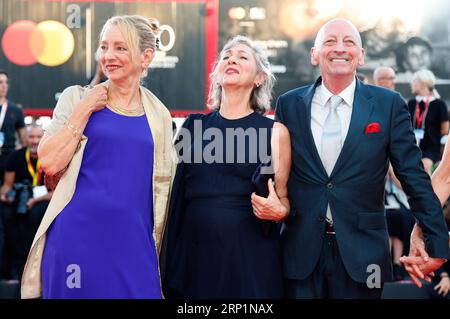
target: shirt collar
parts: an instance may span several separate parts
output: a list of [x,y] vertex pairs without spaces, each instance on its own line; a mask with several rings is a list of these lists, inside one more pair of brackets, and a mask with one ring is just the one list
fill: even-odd
[[[425,102],[427,98],[427,96],[416,96],[416,101],[419,102],[423,101]],[[429,96],[429,102],[430,102],[436,99],[434,96]]]
[[[351,84],[338,94],[344,101],[346,106],[350,108],[352,108],[356,86],[356,78],[354,78]],[[323,83],[322,83],[319,88],[320,90],[319,94],[320,96],[321,104],[324,108],[326,104],[330,97],[334,95],[333,93],[329,91]]]

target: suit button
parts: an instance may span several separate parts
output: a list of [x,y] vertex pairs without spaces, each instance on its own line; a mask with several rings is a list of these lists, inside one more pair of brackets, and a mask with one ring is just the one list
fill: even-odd
[[331,182],[327,184],[327,188],[330,189],[332,189],[334,186]]
[[320,216],[318,219],[319,222],[321,222],[325,221],[325,217],[324,216]]

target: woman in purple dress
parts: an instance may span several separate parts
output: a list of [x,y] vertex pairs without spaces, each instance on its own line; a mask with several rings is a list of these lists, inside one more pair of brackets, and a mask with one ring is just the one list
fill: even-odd
[[[159,245],[165,218],[165,209],[171,181],[171,159],[164,157],[170,154],[171,118],[166,108],[146,89],[139,85],[141,77],[145,75],[157,47],[158,25],[157,20],[134,16],[116,16],[107,21],[100,34],[101,66],[109,80],[90,89],[74,87],[65,90],[55,110],[54,118],[40,144],[39,153],[42,168],[50,175],[55,175],[69,165],[66,175],[75,173],[69,171],[78,151],[80,140],[88,140],[84,148],[72,196],[65,206],[55,213],[50,206],[35,240],[37,248],[42,236],[45,244],[40,262],[43,298],[148,298],[157,299],[162,298],[158,262]],[[30,275],[25,277],[25,296],[32,280],[33,266],[28,266]],[[27,264],[33,265],[34,255],[33,248]],[[66,105],[72,103],[73,112],[68,114]],[[55,192],[62,187],[62,178]],[[73,96],[81,93],[77,101]]]

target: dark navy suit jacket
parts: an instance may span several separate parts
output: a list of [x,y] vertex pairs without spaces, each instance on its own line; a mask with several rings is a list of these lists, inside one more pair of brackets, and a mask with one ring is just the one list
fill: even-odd
[[[378,87],[364,84],[357,80],[350,126],[339,157],[330,176],[327,175],[314,142],[311,130],[311,104],[315,89],[322,82],[320,77],[314,85],[294,89],[280,96],[277,102],[276,120],[286,125],[291,135],[292,145],[292,166],[288,184],[289,197],[291,204],[291,213],[285,221],[285,227],[283,233],[283,260],[285,277],[293,279],[303,279],[312,273],[318,261],[324,236],[325,219],[328,202],[332,212],[338,247],[347,271],[353,280],[364,283],[373,270],[367,270],[370,264],[380,265],[382,282],[392,280],[392,270],[384,205],[384,189],[389,160],[409,199],[410,206],[425,235],[427,252],[433,257],[448,258],[448,235],[439,201],[432,189],[430,180],[421,163],[421,152],[416,145],[406,104],[398,93]],[[372,123],[379,123],[380,132],[366,133],[365,128]]]

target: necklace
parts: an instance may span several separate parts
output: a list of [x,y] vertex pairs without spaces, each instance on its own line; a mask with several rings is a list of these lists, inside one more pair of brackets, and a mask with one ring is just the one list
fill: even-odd
[[113,111],[119,114],[127,116],[140,116],[144,114],[145,113],[142,104],[135,108],[131,110],[125,109],[114,104],[111,98],[109,98],[108,101],[108,107]]

